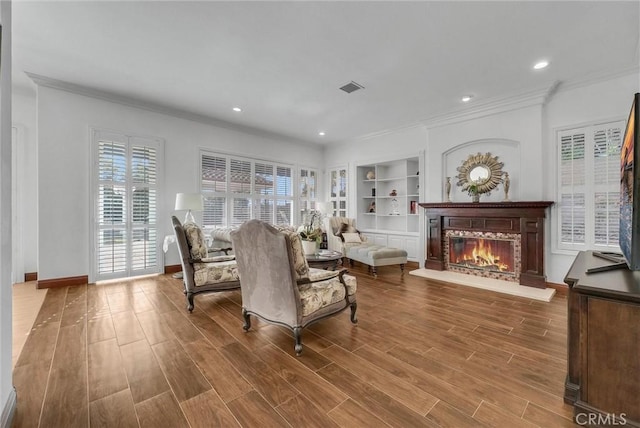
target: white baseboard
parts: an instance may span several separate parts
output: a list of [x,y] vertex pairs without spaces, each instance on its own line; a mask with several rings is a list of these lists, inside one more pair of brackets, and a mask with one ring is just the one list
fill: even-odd
[[15,388],[12,387],[6,402],[3,408],[2,413],[0,420],[0,428],[10,428],[12,420],[16,410],[17,401],[16,400],[17,397]]

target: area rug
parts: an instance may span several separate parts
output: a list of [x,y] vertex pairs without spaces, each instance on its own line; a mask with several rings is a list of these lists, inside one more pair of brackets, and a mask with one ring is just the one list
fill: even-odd
[[412,275],[435,280],[447,282],[477,288],[528,298],[541,301],[550,302],[556,290],[552,288],[543,289],[520,285],[514,282],[493,279],[469,275],[448,271],[439,271],[428,269],[419,269],[408,272]]

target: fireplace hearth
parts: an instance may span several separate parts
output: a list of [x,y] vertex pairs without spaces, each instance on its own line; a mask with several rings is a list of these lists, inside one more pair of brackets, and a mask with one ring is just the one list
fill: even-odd
[[421,208],[425,208],[427,240],[425,244],[426,250],[425,269],[448,270],[474,275],[517,282],[521,284],[541,288],[546,288],[546,278],[544,270],[544,232],[545,210],[554,203],[550,201],[534,201],[530,202],[442,203],[420,203]]

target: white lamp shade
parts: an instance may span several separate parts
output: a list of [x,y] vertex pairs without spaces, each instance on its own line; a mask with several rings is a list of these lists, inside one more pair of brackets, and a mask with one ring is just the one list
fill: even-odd
[[201,193],[177,193],[176,197],[175,208],[176,211],[182,210],[203,211],[203,199]]

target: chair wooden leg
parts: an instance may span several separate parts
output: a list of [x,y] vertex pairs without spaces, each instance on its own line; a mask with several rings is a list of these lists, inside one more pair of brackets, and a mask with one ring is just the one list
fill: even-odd
[[404,273],[404,269],[405,265],[404,264],[400,264],[401,274],[402,276]]
[[372,275],[373,273],[374,278],[377,278],[377,271],[375,266],[372,266],[371,269]]
[[193,311],[194,307],[194,294],[191,292],[187,292],[186,295],[187,301],[188,303],[187,308],[190,313]]
[[302,351],[301,335],[302,329],[301,327],[294,327],[293,331],[295,340],[295,345],[294,349],[296,353],[296,357],[297,356],[301,355]]
[[250,315],[248,313],[245,308],[242,308],[242,314],[244,322],[243,329],[246,331],[248,331],[251,327]]
[[350,306],[351,313],[350,317],[351,321],[353,324],[357,324],[358,320],[357,319],[356,313],[357,307],[357,302],[353,302]]

